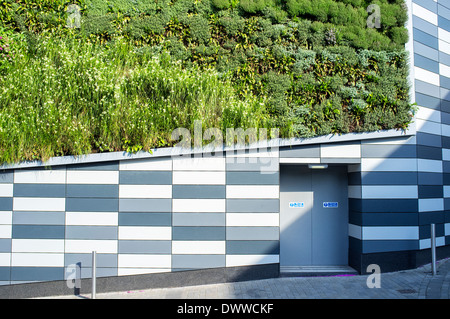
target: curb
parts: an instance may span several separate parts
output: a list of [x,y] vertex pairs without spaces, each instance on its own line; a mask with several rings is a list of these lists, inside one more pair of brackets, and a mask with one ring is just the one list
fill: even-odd
[[434,277],[431,273],[428,273],[422,282],[419,293],[419,299],[449,299],[450,295],[450,258],[447,258],[438,262],[437,272]]

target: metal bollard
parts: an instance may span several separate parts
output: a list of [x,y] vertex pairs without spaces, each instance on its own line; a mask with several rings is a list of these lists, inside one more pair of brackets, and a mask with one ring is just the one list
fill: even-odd
[[431,224],[431,249],[432,263],[431,268],[432,266],[432,272],[433,276],[436,275],[436,241],[435,228],[435,224]]
[[96,299],[96,251],[93,251],[92,254],[92,288],[91,299]]

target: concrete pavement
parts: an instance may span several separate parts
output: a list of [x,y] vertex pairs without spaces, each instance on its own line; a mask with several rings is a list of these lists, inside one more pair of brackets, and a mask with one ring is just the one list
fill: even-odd
[[[450,257],[438,262],[436,275],[432,276],[430,264],[411,270],[380,274],[380,288],[369,288],[367,284],[369,275],[308,277],[286,277],[242,282],[204,285],[175,288],[168,288],[118,292],[112,293],[97,293],[96,299],[450,299]],[[90,294],[83,296],[69,296],[47,297],[42,299],[54,298],[75,299],[82,299],[91,298]]]

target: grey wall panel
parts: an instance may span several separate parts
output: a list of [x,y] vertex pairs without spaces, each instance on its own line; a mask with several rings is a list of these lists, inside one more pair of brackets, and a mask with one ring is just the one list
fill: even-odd
[[447,88],[440,87],[440,98],[446,101],[450,101],[450,90],[446,89]]
[[372,253],[385,252],[398,251],[415,250],[419,250],[419,242],[416,240],[367,240],[362,242],[362,253]]
[[124,212],[171,212],[172,206],[172,199],[119,199],[119,211]]
[[446,77],[441,75],[440,78],[440,86],[446,88],[446,89],[450,89],[450,78]]
[[117,199],[92,198],[66,198],[66,211],[94,212],[117,212],[119,208],[119,204]]
[[416,158],[416,145],[367,145],[363,144],[361,147],[361,156],[364,158]]
[[120,171],[119,176],[119,184],[142,185],[170,185],[172,182],[172,171]]
[[320,146],[318,145],[312,145],[310,146],[304,146],[284,147],[280,148],[279,153],[280,151],[280,158],[316,158],[320,157]]
[[437,26],[418,17],[414,16],[413,17],[413,21],[414,27],[435,37],[438,37],[438,33]]
[[450,185],[450,173],[446,173],[442,174],[443,176],[443,185]]
[[440,148],[427,146],[419,145],[417,147],[417,156],[418,158],[427,159],[438,160],[442,160],[442,149]]
[[0,267],[0,280],[3,281],[8,281],[9,283],[10,277],[10,267]]
[[[382,199],[384,200],[376,199],[366,199],[362,201],[355,199],[349,199],[349,202],[352,208],[352,202],[355,203],[353,206],[355,210],[363,212],[410,212],[418,212],[418,199]],[[361,209],[357,209],[359,205]]]
[[12,225],[12,238],[15,239],[64,239],[64,226],[58,225]]
[[432,134],[420,132],[419,131],[416,135],[417,145],[422,145],[438,147],[442,147],[442,137],[439,135]]
[[6,253],[11,252],[11,248],[12,240],[9,238],[0,238],[0,253]]
[[65,184],[15,184],[14,186],[13,195],[16,197],[43,197],[58,198],[65,197]]
[[159,240],[155,241],[145,240],[120,240],[118,244],[118,253],[123,254],[171,254],[172,246],[171,241]]
[[385,213],[361,213],[362,224],[365,226],[416,226],[418,221],[418,213],[396,213],[389,212]]
[[444,174],[445,173],[450,173],[450,161],[442,161],[442,166]]
[[414,40],[430,47],[434,49],[438,50],[439,47],[437,38],[430,35],[425,32],[422,31],[415,28],[413,28],[413,36]]
[[230,240],[226,242],[226,253],[229,254],[245,254],[243,255],[250,254],[279,254],[280,248],[279,241],[254,241],[250,240],[250,241],[239,240],[239,241]]
[[417,172],[361,172],[361,185],[417,185]]
[[225,255],[172,255],[172,268],[177,269],[195,269],[208,268],[225,267]]
[[11,267],[11,281],[43,281],[64,280],[64,267]]
[[445,112],[441,112],[441,123],[444,124],[450,124],[450,113]]
[[[87,253],[83,254],[66,253],[64,257],[65,257],[64,263],[65,267],[71,265],[75,265],[79,263],[82,269],[85,268],[92,268],[92,253],[85,254]],[[97,253],[96,258],[97,266],[103,268],[109,267],[114,268],[118,267],[117,254],[111,254]]]
[[450,20],[450,5],[448,2],[444,4],[447,6],[445,6],[442,4],[438,4],[438,12],[437,10],[438,15],[439,15],[447,19],[448,20]]
[[67,170],[76,170],[103,171],[118,171],[119,169],[119,162],[117,161],[112,161],[108,162],[91,163],[87,164],[79,164],[67,165]]
[[65,225],[65,212],[32,212],[18,211],[14,211],[12,217],[12,223],[18,225],[18,224],[29,225]]
[[279,240],[279,235],[280,231],[279,227],[258,227],[252,226],[254,227],[226,227],[226,239],[229,240]]
[[251,158],[245,157],[247,158],[227,158],[226,163],[226,171],[249,171],[270,172],[274,172],[278,171],[279,159],[277,158]]
[[250,213],[270,213],[279,212],[279,199],[226,199],[226,211],[229,213],[241,213],[239,212],[245,213],[249,212]]
[[435,1],[423,0],[412,0],[412,2],[417,4],[427,9],[428,10],[432,11],[433,13],[437,13],[438,11],[437,4]]
[[443,187],[439,185],[420,185],[419,184],[418,189],[419,198],[442,198],[443,196]]
[[0,197],[0,210],[5,211],[11,211],[13,208],[13,198],[11,197]]
[[[431,234],[431,229],[429,223],[426,225],[419,226],[419,238],[423,239],[426,238],[430,238]],[[445,231],[444,227],[446,227],[442,224],[437,224],[439,225],[435,225],[435,227],[436,237],[440,237],[445,235]]]
[[87,198],[91,197],[106,198],[118,198],[119,194],[119,185],[94,185],[68,184],[67,186],[66,197],[83,197]]
[[442,100],[441,101],[441,110],[445,112],[450,112],[450,101]]
[[413,45],[414,47],[414,52],[422,56],[425,56],[435,61],[439,61],[439,51],[423,44],[419,42],[416,41],[415,40]]
[[[116,276],[118,275],[118,271],[117,268],[109,268],[97,267],[96,274],[97,277],[109,277]],[[81,271],[81,277],[82,279],[87,278],[92,278],[92,268],[82,268]]]
[[118,225],[121,226],[171,226],[172,222],[172,214],[168,213],[148,213],[140,212],[136,213],[126,212],[120,212],[119,214]]
[[362,181],[361,172],[351,172],[349,173],[348,174],[348,184],[351,185],[361,185]]
[[261,174],[261,172],[248,172],[242,171],[238,172],[228,171],[226,174],[226,181],[227,185],[278,185],[279,181],[279,173],[277,172],[273,174]]
[[420,239],[426,238],[430,238],[430,224],[434,223],[436,228],[436,237],[444,236],[444,232],[439,234],[437,230],[441,227],[442,227],[443,230],[445,219],[444,214],[441,210],[437,212],[429,212],[419,213],[419,219],[418,223],[427,229],[428,229],[428,235],[425,237],[420,237]]
[[424,94],[429,95],[436,98],[440,98],[440,92],[439,87],[416,79],[415,81],[416,91],[416,92]]
[[190,240],[194,241],[201,240],[208,240],[212,241],[225,240],[225,227],[208,227],[204,226],[200,227],[192,226],[193,227],[183,226],[175,226],[172,230],[172,240],[184,240],[182,241]]
[[448,66],[450,66],[450,54],[445,53],[441,51],[439,51],[439,62]]
[[418,185],[443,185],[443,174],[439,173],[425,172],[419,172],[418,175]]
[[174,199],[215,199],[213,198],[220,199],[224,199],[226,196],[225,186],[221,185],[173,185],[172,190],[172,195]]
[[443,29],[450,32],[450,19],[447,19],[442,16],[438,15],[438,26]]
[[433,72],[439,74],[439,64],[438,62],[418,54],[414,54],[414,65],[418,67],[422,68],[431,72]]
[[415,96],[415,100],[418,105],[433,109],[438,110],[440,109],[441,101],[438,97],[434,97],[429,95],[420,93],[416,93]]
[[118,240],[118,230],[117,226],[66,226],[66,230],[65,239],[75,239],[96,240]]

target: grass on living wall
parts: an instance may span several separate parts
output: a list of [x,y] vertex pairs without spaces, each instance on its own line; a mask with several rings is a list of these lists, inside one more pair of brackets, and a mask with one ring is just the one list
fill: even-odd
[[97,152],[126,150],[133,151],[169,145],[171,132],[178,127],[192,128],[195,119],[202,120],[204,126],[223,129],[227,127],[258,127],[264,123],[261,105],[255,98],[239,99],[229,81],[219,77],[216,71],[196,68],[184,68],[164,54],[156,55],[149,50],[136,48],[119,39],[106,45],[97,45],[84,40],[68,39],[61,40],[56,37],[41,37],[31,53],[27,46],[23,46],[0,80],[0,162],[11,162],[34,159],[44,159],[54,156],[71,154],[76,155]]

